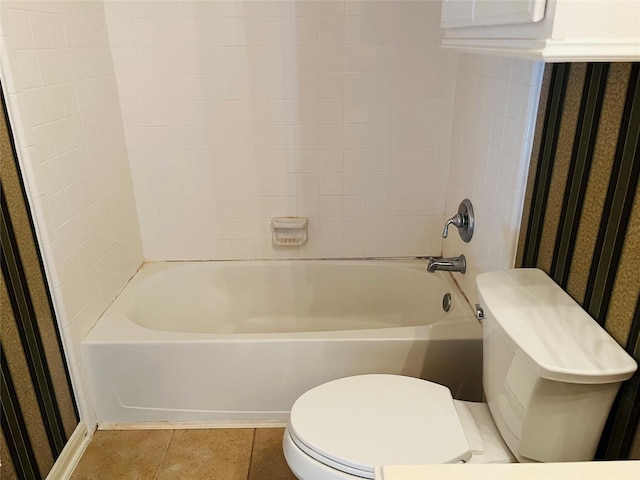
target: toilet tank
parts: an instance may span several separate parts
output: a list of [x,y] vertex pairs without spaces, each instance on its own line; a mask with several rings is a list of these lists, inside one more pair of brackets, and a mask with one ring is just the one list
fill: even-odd
[[492,416],[506,443],[519,461],[557,462],[568,461],[584,461],[593,459],[608,413],[622,381],[631,377],[637,366],[634,360],[567,294],[539,269],[515,269],[481,274],[476,279],[481,306],[485,314],[483,325],[483,387]]

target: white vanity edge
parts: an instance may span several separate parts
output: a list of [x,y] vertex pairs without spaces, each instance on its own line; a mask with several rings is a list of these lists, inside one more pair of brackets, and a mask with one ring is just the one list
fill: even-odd
[[638,480],[640,476],[640,460],[630,460],[628,461],[557,463],[499,464],[471,464],[463,465],[453,464],[376,467],[374,473],[375,480],[422,480],[435,478],[453,480],[487,479],[494,480],[528,480],[536,478],[555,479],[606,480],[612,479],[621,480]]

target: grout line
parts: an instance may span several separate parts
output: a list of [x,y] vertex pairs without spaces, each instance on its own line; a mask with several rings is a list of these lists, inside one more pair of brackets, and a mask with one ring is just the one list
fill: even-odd
[[158,465],[156,473],[153,480],[157,480],[165,457],[175,433],[175,430],[172,430],[168,441],[162,456]]
[[249,461],[249,466],[247,474],[247,480],[249,480],[251,476],[251,469],[253,461],[253,455],[255,444],[256,434],[256,430],[254,427],[253,432],[253,436],[252,440],[250,456]]

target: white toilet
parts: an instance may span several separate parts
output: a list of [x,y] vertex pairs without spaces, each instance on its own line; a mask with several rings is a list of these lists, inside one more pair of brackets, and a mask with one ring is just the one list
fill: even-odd
[[478,293],[485,316],[483,324],[483,386],[488,403],[454,401],[448,388],[425,380],[395,375],[363,375],[339,379],[313,388],[298,398],[293,406],[283,442],[284,454],[291,469],[300,480],[320,480],[373,478],[374,466],[446,463],[486,463],[583,461],[593,459],[606,419],[621,382],[631,377],[637,366],[632,358],[574,301],[543,272],[536,269],[517,269],[480,274],[477,278]]

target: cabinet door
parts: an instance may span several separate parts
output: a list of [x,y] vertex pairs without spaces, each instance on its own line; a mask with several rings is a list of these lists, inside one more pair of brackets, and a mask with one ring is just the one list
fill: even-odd
[[454,27],[469,26],[473,24],[473,8],[474,0],[442,0],[441,25],[443,27]]
[[545,4],[545,0],[474,0],[473,25],[500,25],[530,23],[538,22],[544,18]]
[[441,19],[442,28],[517,24],[538,22],[544,18],[546,0],[443,0]]

